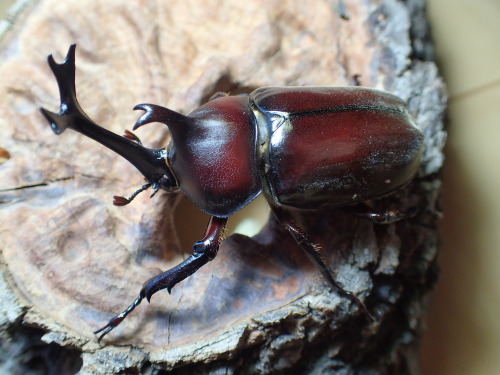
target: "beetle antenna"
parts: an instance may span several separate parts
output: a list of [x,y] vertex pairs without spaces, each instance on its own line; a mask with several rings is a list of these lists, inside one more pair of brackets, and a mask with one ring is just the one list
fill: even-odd
[[[151,183],[149,183],[144,185],[136,191],[128,198],[126,198],[122,196],[113,196],[113,205],[118,206],[124,206],[130,203],[137,195],[151,187]],[[153,194],[154,195],[159,189],[159,187],[158,187]]]
[[142,146],[142,143],[140,139],[135,134],[130,131],[126,129],[123,136],[128,139],[133,141]]

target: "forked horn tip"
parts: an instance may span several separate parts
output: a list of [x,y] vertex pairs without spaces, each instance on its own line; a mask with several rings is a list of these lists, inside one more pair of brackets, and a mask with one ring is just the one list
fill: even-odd
[[51,66],[56,65],[55,58],[54,60],[53,54],[49,54],[47,58],[47,60],[49,64],[49,66]]
[[64,62],[70,61],[74,61],[75,59],[76,43],[72,43],[69,48]]
[[54,133],[58,135],[62,133],[67,127],[67,123],[62,116],[46,109],[42,107],[40,109],[41,114],[43,115],[50,125],[50,126]]

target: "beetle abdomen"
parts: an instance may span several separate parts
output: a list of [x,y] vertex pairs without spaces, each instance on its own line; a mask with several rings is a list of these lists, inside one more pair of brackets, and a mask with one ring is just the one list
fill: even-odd
[[264,88],[254,91],[250,96],[251,105],[259,123],[259,156],[263,171],[262,178],[265,191],[279,204],[298,208],[313,209],[328,206],[337,206],[374,198],[387,194],[408,182],[417,171],[422,145],[422,133],[413,123],[402,101],[393,95],[375,90],[357,87],[337,88],[317,88],[298,87],[294,88]]

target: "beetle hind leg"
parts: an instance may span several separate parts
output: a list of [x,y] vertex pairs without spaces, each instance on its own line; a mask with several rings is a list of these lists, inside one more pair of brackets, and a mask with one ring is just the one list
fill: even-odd
[[279,223],[289,232],[304,251],[313,264],[319,269],[323,276],[329,283],[332,288],[339,294],[349,299],[361,308],[370,321],[374,321],[374,319],[363,302],[354,294],[342,288],[335,280],[330,269],[327,265],[323,257],[320,253],[320,246],[309,240],[306,234],[295,221],[291,213],[290,213],[285,209],[272,205],[271,208]]

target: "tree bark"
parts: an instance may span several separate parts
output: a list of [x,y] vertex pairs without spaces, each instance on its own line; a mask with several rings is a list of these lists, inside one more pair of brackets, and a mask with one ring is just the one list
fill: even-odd
[[[445,134],[442,125],[445,102],[444,87],[434,63],[425,16],[424,0],[372,0],[296,2],[263,0],[214,2],[184,1],[72,1],[40,0],[27,3],[1,39],[0,92],[0,176],[0,290],[1,366],[13,373],[101,374],[132,373],[216,374],[220,373],[373,374],[418,374],[417,348],[426,299],[436,279],[438,201]],[[68,132],[56,138],[37,108],[58,109],[57,85],[45,61],[50,52],[60,63],[70,43],[77,42],[77,92],[81,106],[96,122],[121,135],[138,117],[130,108],[141,102],[156,103],[187,114],[217,91],[248,92],[260,86],[344,86],[356,83],[389,91],[407,100],[411,112],[425,136],[425,149],[417,179],[389,198],[374,203],[379,208],[419,209],[417,216],[390,225],[376,225],[340,209],[317,213],[300,213],[299,220],[309,233],[321,240],[321,248],[340,284],[360,297],[377,317],[372,323],[350,301],[333,292],[290,237],[272,218],[255,238],[236,234],[223,241],[218,257],[172,290],[172,294],[157,293],[149,305],[143,304],[99,345],[92,333],[135,299],[144,280],[180,262],[191,250],[180,245],[175,212],[181,195],[160,193],[152,202],[145,193],[127,207],[112,207],[112,194],[127,195],[143,184],[140,174],[118,156],[77,134]],[[152,126],[139,134],[148,147],[163,147],[169,140],[165,127]]]

